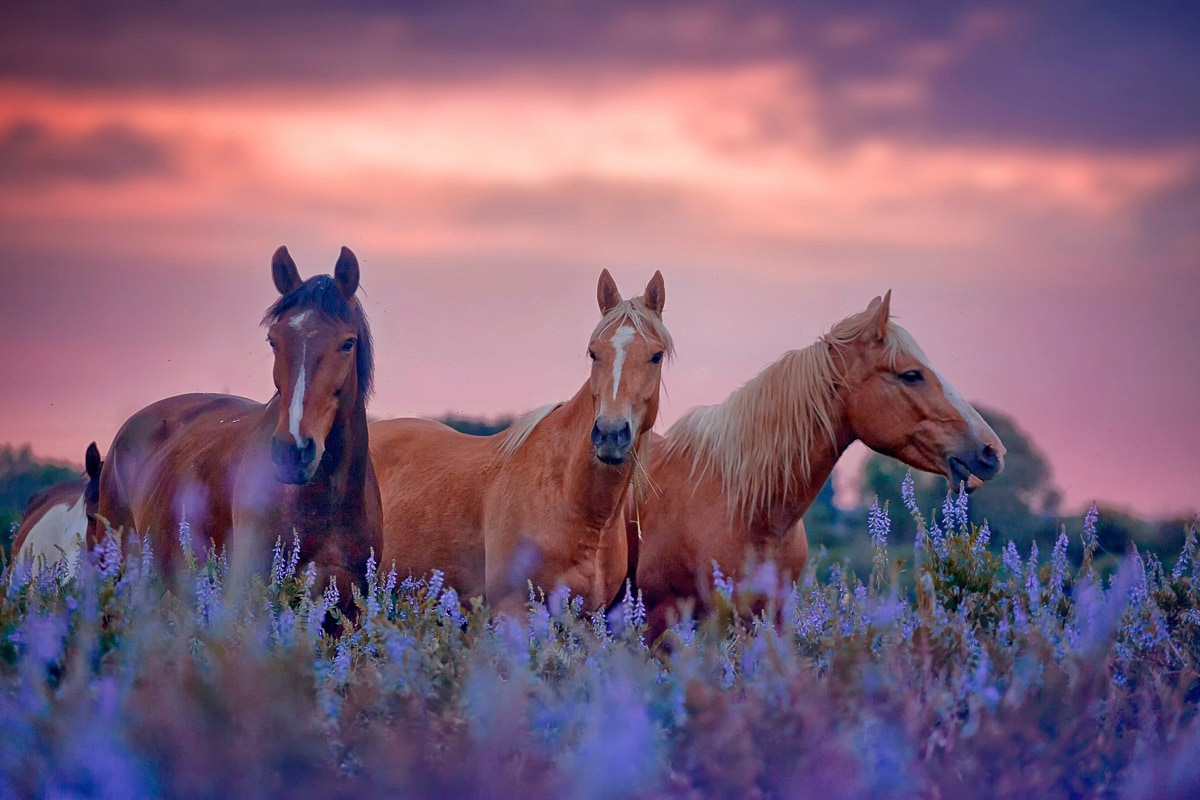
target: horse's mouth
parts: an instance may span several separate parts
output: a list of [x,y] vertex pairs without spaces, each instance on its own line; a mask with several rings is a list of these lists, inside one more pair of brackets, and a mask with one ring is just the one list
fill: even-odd
[[965,482],[968,495],[984,485],[984,480],[972,473],[966,463],[957,457],[951,456],[948,461],[949,471],[948,477],[956,490],[961,483]]

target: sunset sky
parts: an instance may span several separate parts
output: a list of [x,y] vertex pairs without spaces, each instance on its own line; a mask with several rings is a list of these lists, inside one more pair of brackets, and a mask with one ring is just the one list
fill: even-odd
[[626,295],[637,294],[657,268],[666,276],[666,320],[678,346],[659,429],[693,405],[716,402],[787,349],[801,347],[890,287],[893,312],[968,399],[1009,413],[1047,455],[1070,510],[1096,499],[1154,515],[1200,508],[1200,28],[1199,12],[1187,4],[1075,3],[1000,5],[965,3],[745,3],[530,3],[337,3],[4,3],[0,21],[0,442],[31,442],[37,454],[80,461],[89,440],[106,447],[124,418],[153,400],[188,391],[222,391],[268,400],[271,356],[257,321],[275,296],[268,267],[273,248],[286,243],[305,275],[330,271],[343,243],[361,258],[363,298],[378,345],[372,416],[510,413],[570,396],[585,378],[598,272],[607,266]]

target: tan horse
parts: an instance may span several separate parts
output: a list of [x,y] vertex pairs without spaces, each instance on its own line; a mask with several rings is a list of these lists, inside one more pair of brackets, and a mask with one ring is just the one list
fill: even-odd
[[549,592],[561,586],[584,598],[587,609],[603,608],[617,593],[628,569],[622,506],[640,451],[658,413],[662,360],[672,354],[672,341],[660,318],[666,294],[661,274],[656,272],[642,296],[623,301],[607,269],[599,276],[598,297],[602,318],[590,337],[591,376],[571,400],[532,411],[504,432],[488,437],[465,436],[440,423],[417,419],[395,419],[370,424],[371,450],[380,482],[384,513],[383,563],[404,574],[423,575],[434,569],[443,570],[448,584],[467,596],[484,594],[493,607],[513,609],[523,603],[529,581]]
[[351,584],[363,585],[370,548],[382,549],[380,498],[367,446],[366,402],[371,388],[373,365],[370,329],[355,294],[359,283],[359,265],[352,251],[343,247],[332,277],[323,274],[302,282],[287,248],[279,247],[272,260],[272,275],[280,296],[263,320],[274,355],[273,376],[277,394],[266,404],[228,395],[190,394],[161,400],[132,415],[116,435],[101,472],[99,513],[114,529],[125,528],[151,535],[156,556],[169,570],[178,565],[182,553],[177,531],[185,518],[191,526],[191,545],[197,552],[213,540],[219,548],[229,540],[234,557],[247,556],[254,565],[267,565],[275,538],[299,534],[301,559],[317,567],[318,591],[333,577],[339,585],[343,608],[349,608]]
[[88,541],[94,541],[98,498],[99,476],[102,464],[97,444],[93,441],[85,452],[85,476],[54,485],[33,496],[29,501],[13,541],[14,562],[29,561],[35,575],[43,568],[49,568],[65,560],[65,574],[69,576],[75,573],[81,555]]
[[798,578],[809,550],[802,519],[843,451],[855,440],[920,470],[943,474],[955,485],[965,480],[971,489],[1001,471],[1005,450],[998,437],[976,412],[930,364],[910,335],[889,319],[890,292],[863,311],[842,321],[812,346],[786,354],[718,405],[693,409],[653,443],[647,465],[653,488],[627,507],[631,573],[645,598],[653,636],[672,624],[680,601],[695,601],[697,614],[707,610],[715,561],[726,575],[737,577],[748,560],[773,560],[784,582]]

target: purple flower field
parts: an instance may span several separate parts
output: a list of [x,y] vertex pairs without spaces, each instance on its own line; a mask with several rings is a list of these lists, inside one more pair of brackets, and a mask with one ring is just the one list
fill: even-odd
[[[1200,564],[1194,527],[1171,565],[1133,551],[1104,575],[1096,565],[1095,514],[1077,531],[1064,531],[1048,558],[989,542],[988,527],[971,524],[964,495],[927,522],[909,500],[919,531],[914,549],[889,550],[889,509],[872,508],[867,528],[876,553],[868,576],[816,556],[800,583],[775,593],[769,568],[738,585],[714,565],[715,615],[669,631],[669,650],[652,653],[643,640],[644,608],[633,593],[607,617],[583,614],[570,596],[533,594],[526,618],[490,618],[485,608],[465,604],[437,573],[420,581],[372,570],[367,596],[356,596],[362,623],[333,637],[321,630],[337,590],[320,591],[290,542],[279,541],[268,576],[237,575],[220,553],[190,566],[184,578],[166,583],[149,569],[150,548],[133,544],[126,556],[111,536],[70,581],[52,570],[6,569],[0,587],[0,797],[477,797],[481,798],[1200,797]],[[1083,544],[1082,564],[1067,561],[1070,541]],[[756,618],[744,613],[754,600],[769,607]]]

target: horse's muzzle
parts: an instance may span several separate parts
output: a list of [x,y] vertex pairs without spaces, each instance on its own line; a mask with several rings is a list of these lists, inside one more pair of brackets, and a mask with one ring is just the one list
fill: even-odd
[[299,444],[291,437],[285,438],[273,437],[271,447],[271,455],[277,471],[277,479],[282,483],[300,484],[307,483],[314,475],[318,464],[316,442],[310,437],[302,437]]
[[591,434],[591,441],[593,445],[596,457],[605,464],[614,465],[622,464],[628,458],[633,439],[631,426],[628,420],[623,418],[607,418],[601,417],[596,419]]
[[971,478],[973,476],[983,481],[991,479],[1002,471],[1004,462],[1003,457],[992,445],[978,443],[973,447],[950,454],[947,461],[947,474],[955,488],[960,483],[966,483],[969,490],[973,489]]

